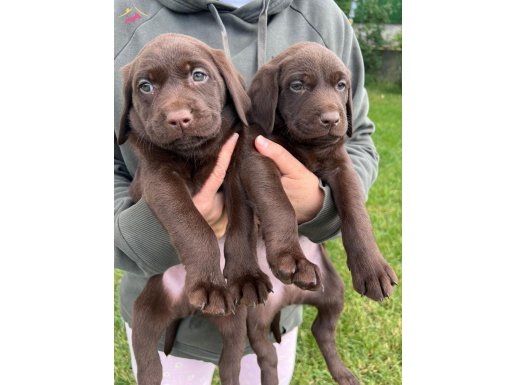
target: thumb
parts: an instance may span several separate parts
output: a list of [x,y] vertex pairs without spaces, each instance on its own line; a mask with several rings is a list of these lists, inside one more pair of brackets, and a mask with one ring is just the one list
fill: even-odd
[[232,154],[235,148],[238,138],[238,134],[236,133],[232,135],[222,147],[219,154],[218,158],[213,170],[208,178],[199,192],[209,197],[215,195],[218,190],[222,184],[224,180],[226,173],[228,167],[231,159]]
[[259,153],[271,159],[278,167],[282,175],[295,175],[302,172],[307,168],[300,162],[283,147],[280,145],[260,135],[255,139],[255,146]]

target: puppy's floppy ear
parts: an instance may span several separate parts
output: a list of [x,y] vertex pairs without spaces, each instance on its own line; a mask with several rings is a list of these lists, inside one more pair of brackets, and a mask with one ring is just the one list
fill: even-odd
[[117,141],[119,145],[123,144],[127,140],[130,129],[129,114],[132,103],[132,83],[131,66],[131,62],[122,68],[124,87],[124,99],[120,121],[120,124],[118,134]]
[[250,119],[261,126],[268,135],[272,132],[274,127],[276,110],[278,102],[279,90],[278,77],[279,79],[279,65],[267,64],[261,67],[253,78],[252,83],[250,87],[249,94],[252,104]]
[[346,114],[348,125],[347,129],[347,133],[348,137],[352,136],[353,129],[352,118],[352,86],[350,80],[348,83],[348,94],[346,106]]
[[223,51],[213,49],[211,53],[214,62],[224,80],[231,99],[238,115],[243,124],[248,125],[246,115],[250,108],[250,100],[245,90],[245,86],[243,78],[229,60]]

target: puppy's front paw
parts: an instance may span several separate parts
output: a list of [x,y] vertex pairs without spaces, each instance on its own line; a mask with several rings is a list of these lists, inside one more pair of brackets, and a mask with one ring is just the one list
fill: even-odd
[[321,289],[321,276],[319,267],[309,261],[301,254],[287,252],[268,259],[271,269],[275,276],[285,284],[290,284],[292,283],[302,289],[315,291]]
[[199,280],[186,285],[189,301],[191,305],[206,314],[218,316],[226,315],[234,311],[234,299],[229,289],[222,278],[217,280],[217,282],[203,282]]
[[272,292],[273,287],[269,278],[267,275],[260,271],[246,273],[238,277],[228,277],[228,284],[233,297],[235,298],[236,304],[240,304],[246,306],[254,306],[257,304],[265,304],[268,298],[268,293]]
[[386,298],[391,296],[393,292],[393,287],[397,284],[398,280],[395,273],[382,256],[367,259],[363,258],[356,260],[349,259],[349,267],[351,272],[354,289],[359,293],[377,301],[381,301]]

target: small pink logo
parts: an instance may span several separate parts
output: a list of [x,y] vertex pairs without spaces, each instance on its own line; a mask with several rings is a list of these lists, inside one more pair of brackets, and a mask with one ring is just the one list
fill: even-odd
[[148,16],[136,7],[134,6],[130,8],[126,8],[123,14],[119,16],[119,18],[124,17],[126,16],[125,21],[124,19],[126,25],[131,24],[129,23],[136,24],[137,19],[142,19],[142,16]]
[[127,24],[131,23],[136,24],[136,20],[139,19],[141,19],[141,16],[137,13],[136,13],[131,17],[127,17],[125,20],[125,24]]

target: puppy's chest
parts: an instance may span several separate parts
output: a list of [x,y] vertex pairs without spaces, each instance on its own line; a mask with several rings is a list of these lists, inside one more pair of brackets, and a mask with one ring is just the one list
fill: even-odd
[[196,194],[202,187],[212,172],[216,161],[216,159],[211,160],[200,163],[195,162],[194,160],[190,160],[186,161],[176,164],[171,167],[171,171],[179,175],[186,185],[192,196]]
[[[189,191],[191,196],[194,196],[202,187],[212,172],[216,162],[216,157],[203,162],[192,160],[181,160],[175,159],[162,162],[150,161],[152,162],[141,161],[131,185],[131,194],[133,199],[137,200],[143,195],[146,188],[153,188],[145,181],[155,180],[156,175],[160,182],[165,184],[170,183],[177,183],[177,176],[183,182]],[[151,175],[155,176],[152,179],[147,177]]]
[[184,176],[186,182],[190,191],[192,196],[196,194],[202,187],[212,172],[214,168],[216,160],[214,160],[198,168],[196,167],[191,167],[188,171]]
[[270,139],[281,145],[287,150],[308,169],[316,175],[320,177],[320,175],[325,173],[327,169],[333,167],[332,161],[335,157],[334,154],[337,149],[333,146],[323,148],[316,145],[307,145],[303,143],[298,143],[282,135],[272,135]]
[[337,167],[334,161],[333,150],[329,151],[327,150],[323,151],[317,147],[303,146],[291,146],[289,150],[295,158],[299,160],[305,167],[319,177],[325,174],[333,168]]

